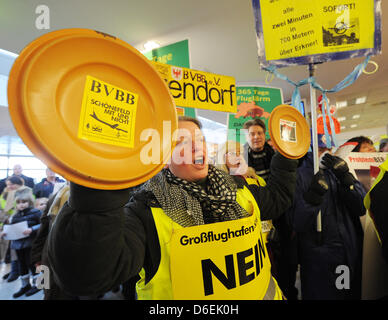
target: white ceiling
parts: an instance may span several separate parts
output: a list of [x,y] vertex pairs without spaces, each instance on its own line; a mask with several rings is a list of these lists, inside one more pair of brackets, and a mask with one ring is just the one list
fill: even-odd
[[[16,0],[0,0],[0,48],[13,52],[18,53],[30,42],[41,35],[50,31],[71,27],[90,28],[114,35],[139,49],[147,40],[154,40],[164,45],[185,39],[189,39],[191,66],[194,69],[235,77],[237,84],[252,83],[265,86],[266,73],[259,69],[253,12],[250,0],[125,0]],[[378,128],[380,132],[385,129],[388,123],[388,65],[384,62],[388,61],[388,54],[386,47],[388,38],[387,23],[384,13],[388,11],[388,0],[382,2],[383,17],[382,22],[382,54],[372,58],[379,66],[378,71],[372,75],[362,75],[354,84],[340,92],[329,95],[331,102],[367,95],[366,104],[344,108],[338,111],[337,116],[345,116],[348,120],[354,112],[360,114],[360,119],[341,122],[347,128],[343,131],[349,134],[350,124],[355,123],[359,126],[355,130]],[[352,59],[326,63],[318,66],[316,74],[317,82],[328,90],[346,77],[363,58]],[[39,15],[35,13],[36,7],[43,3],[50,9],[50,30],[38,30],[35,26],[35,20]],[[307,65],[280,69],[281,73],[285,74],[294,82],[308,77]],[[293,87],[283,80],[274,79],[270,86],[283,88],[284,101],[291,100]],[[225,113],[199,110],[197,114],[222,123],[227,122]],[[309,88],[305,86],[301,88],[301,95],[309,101]]]

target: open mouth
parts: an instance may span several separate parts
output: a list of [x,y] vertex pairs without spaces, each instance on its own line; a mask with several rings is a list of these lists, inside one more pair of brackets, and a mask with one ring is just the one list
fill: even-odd
[[203,164],[204,162],[204,155],[198,155],[195,157],[194,164]]
[[196,155],[194,159],[194,165],[199,168],[201,168],[205,167],[206,163],[205,159],[205,155],[201,154],[203,155]]

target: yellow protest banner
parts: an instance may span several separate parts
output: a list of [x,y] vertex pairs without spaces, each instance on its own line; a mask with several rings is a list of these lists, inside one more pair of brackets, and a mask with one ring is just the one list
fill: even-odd
[[134,144],[134,138],[136,114],[138,99],[138,95],[105,82],[91,76],[87,76],[84,91],[78,131],[78,138],[118,146],[133,148]]
[[374,0],[354,0],[350,1],[338,0],[317,0],[283,1],[260,0],[260,5],[264,39],[266,60],[275,60],[322,54],[374,48],[375,15]]
[[153,61],[152,63],[166,82],[177,106],[205,109],[227,112],[237,112],[236,93],[235,79],[233,77],[220,75],[179,67],[169,65]]

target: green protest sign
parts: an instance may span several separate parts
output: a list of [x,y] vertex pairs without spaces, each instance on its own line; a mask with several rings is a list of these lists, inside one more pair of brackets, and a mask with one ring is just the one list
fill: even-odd
[[181,67],[186,68],[190,68],[189,51],[188,44],[188,40],[185,40],[165,46],[154,49],[143,54],[150,60],[151,60],[167,64]]
[[[190,61],[189,54],[188,39],[181,41],[169,45],[154,49],[143,54],[149,59],[154,61],[176,66],[186,68],[190,68]],[[187,116],[196,117],[196,113],[194,108],[188,108],[184,107],[184,114]]]
[[268,122],[269,118],[272,111],[275,107],[283,103],[283,99],[282,92],[280,88],[252,86],[236,86],[237,106],[238,110],[236,114],[228,114],[228,135],[227,139],[238,141],[243,144],[247,141],[242,131],[243,125],[246,122],[257,117],[264,121],[266,125],[266,138],[269,139]]

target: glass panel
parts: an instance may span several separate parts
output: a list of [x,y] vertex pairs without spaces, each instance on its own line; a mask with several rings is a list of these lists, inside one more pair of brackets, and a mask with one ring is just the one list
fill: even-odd
[[22,166],[23,170],[32,169],[41,169],[45,170],[47,166],[37,158],[33,157],[10,157],[9,160],[9,168],[11,168],[12,169],[15,164],[19,164]]
[[34,182],[35,184],[41,182],[42,179],[46,177],[45,169],[39,169],[41,170],[35,169],[37,170],[23,170],[23,175],[34,179]]
[[7,177],[7,170],[1,169],[0,170],[0,179],[3,179]]
[[20,138],[16,137],[12,137],[11,141],[11,145],[10,152],[12,155],[32,155],[32,154],[25,144],[24,144]]
[[4,156],[0,156],[0,169],[7,169],[8,165],[8,157]]
[[9,150],[8,148],[10,137],[6,136],[2,136],[1,138],[0,136],[0,153],[1,155],[5,155],[8,154],[8,150]]

